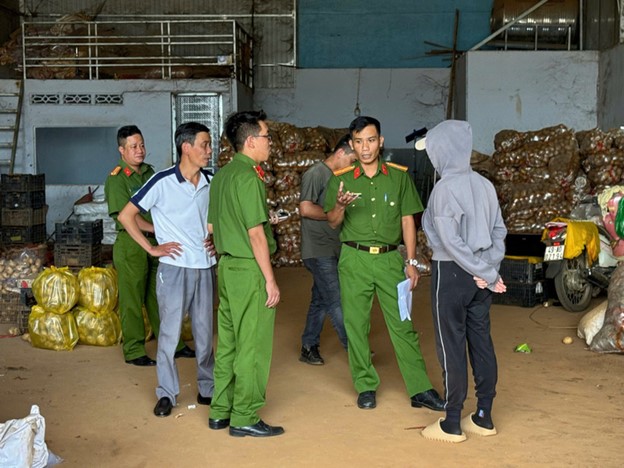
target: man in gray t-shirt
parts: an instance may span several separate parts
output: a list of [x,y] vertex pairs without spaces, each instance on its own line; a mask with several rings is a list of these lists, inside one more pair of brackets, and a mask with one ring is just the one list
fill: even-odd
[[302,177],[300,201],[302,258],[305,266],[313,275],[312,296],[302,337],[302,345],[300,361],[314,365],[323,365],[324,361],[319,352],[320,336],[326,315],[328,315],[333,326],[337,333],[343,347],[347,349],[347,340],[342,313],[337,265],[340,252],[339,230],[332,229],[327,222],[327,216],[323,209],[325,194],[328,181],[334,173],[339,174],[344,169],[349,167],[357,158],[351,147],[349,135],[345,135],[339,141],[331,154],[325,161],[315,164]]

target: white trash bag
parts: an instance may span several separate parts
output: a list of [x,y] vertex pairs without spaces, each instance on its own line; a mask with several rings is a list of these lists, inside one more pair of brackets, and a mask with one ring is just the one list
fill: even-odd
[[0,466],[9,468],[41,468],[54,465],[63,461],[48,450],[45,440],[45,421],[37,405],[32,405],[30,415],[22,419],[9,420],[0,424]]

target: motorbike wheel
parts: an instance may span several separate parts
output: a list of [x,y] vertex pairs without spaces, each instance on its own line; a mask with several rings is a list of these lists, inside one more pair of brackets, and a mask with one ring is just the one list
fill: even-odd
[[555,276],[554,281],[555,289],[561,305],[567,310],[571,312],[581,312],[587,309],[591,301],[593,286],[587,282],[582,273],[586,268],[586,255],[583,253],[577,257],[570,259],[564,259],[561,271]]

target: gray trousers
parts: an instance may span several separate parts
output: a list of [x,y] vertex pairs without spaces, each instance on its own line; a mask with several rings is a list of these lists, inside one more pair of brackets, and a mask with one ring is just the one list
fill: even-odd
[[213,269],[197,269],[178,267],[160,263],[157,274],[156,291],[159,308],[160,322],[160,330],[158,338],[157,361],[157,370],[158,386],[156,390],[156,398],[168,397],[174,406],[179,392],[179,377],[174,355],[181,333],[182,322],[186,312],[190,315],[196,355],[198,392],[205,397],[212,397],[214,389],[213,371],[214,367],[213,340]]

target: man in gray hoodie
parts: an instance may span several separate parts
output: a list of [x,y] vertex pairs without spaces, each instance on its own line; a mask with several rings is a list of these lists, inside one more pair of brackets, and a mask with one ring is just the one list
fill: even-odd
[[[491,418],[492,403],[496,393],[497,363],[491,336],[489,311],[492,299],[491,293],[504,293],[506,288],[498,272],[505,253],[504,239],[507,233],[494,187],[489,181],[471,169],[472,133],[470,125],[463,121],[449,120],[441,123],[429,131],[425,139],[417,142],[416,149],[425,149],[435,169],[441,177],[432,190],[422,222],[432,253],[431,301],[438,359],[442,367],[446,394],[446,416],[426,427],[422,433],[425,438],[460,443],[467,438],[464,432],[485,436],[496,435],[496,430]],[[478,409],[462,420],[461,413],[467,394],[467,367],[466,344],[474,378]]]

